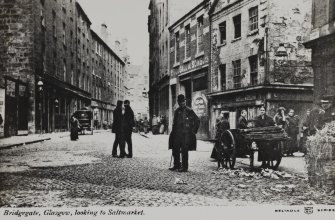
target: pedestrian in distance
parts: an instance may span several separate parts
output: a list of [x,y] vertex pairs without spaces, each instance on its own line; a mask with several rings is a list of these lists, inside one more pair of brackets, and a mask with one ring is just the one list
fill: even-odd
[[80,129],[80,124],[78,120],[74,115],[74,113],[70,118],[70,138],[73,142],[74,141],[79,139],[78,133]]
[[153,115],[152,122],[152,134],[154,135],[158,134],[159,128],[158,117],[157,119],[156,115]]
[[[257,142],[258,148],[258,161],[262,162],[261,168],[266,168],[270,167],[270,161],[272,161],[275,159],[274,156],[273,148],[270,146],[273,144],[277,144],[279,143],[274,143],[270,141],[259,141]],[[264,106],[263,106],[261,107],[260,108],[260,115],[256,117],[255,122],[255,127],[264,127],[275,126],[275,123],[273,119],[266,114],[266,110]]]
[[181,94],[182,95],[178,95],[177,100],[179,107],[175,110],[174,115],[172,129],[171,133],[169,137],[169,149],[172,149],[172,154],[174,162],[174,166],[168,169],[172,171],[187,172],[188,170],[188,151],[195,151],[197,143],[196,142],[196,138],[195,134],[197,133],[199,127],[200,121],[198,117],[191,108],[187,107],[186,104],[185,96]]
[[128,154],[126,155],[128,158],[132,158],[133,157],[132,144],[132,134],[133,128],[135,125],[135,120],[134,113],[131,107],[130,106],[130,102],[129,100],[125,100],[124,102],[125,112],[124,118],[125,122],[125,130],[124,128],[125,136],[125,142],[127,143],[128,149]]
[[115,138],[112,151],[112,156],[114,157],[118,157],[117,153],[117,149],[119,145],[120,150],[120,154],[119,156],[120,158],[124,158],[126,154],[124,149],[125,143],[124,144],[125,140],[124,135],[122,128],[123,114],[123,101],[119,100],[117,101],[117,105],[113,113],[113,117],[112,132],[115,133]]
[[288,115],[287,118],[286,116],[287,132],[289,139],[288,139],[286,144],[287,148],[286,150],[287,156],[294,156],[293,153],[298,151],[298,147],[297,136],[299,133],[299,119],[297,115],[295,115],[295,113],[293,109],[289,109]]
[[144,133],[147,134],[148,132],[149,121],[148,120],[146,116],[143,121],[143,125]]
[[307,109],[306,113],[306,117],[304,121],[303,121],[300,140],[299,147],[300,148],[299,151],[304,153],[305,155],[307,150],[306,145],[308,135],[309,137],[310,135],[310,109]]
[[237,128],[241,129],[245,129],[249,128],[247,126],[247,118],[246,120],[247,114],[247,112],[244,108],[241,112],[241,114],[238,121]]

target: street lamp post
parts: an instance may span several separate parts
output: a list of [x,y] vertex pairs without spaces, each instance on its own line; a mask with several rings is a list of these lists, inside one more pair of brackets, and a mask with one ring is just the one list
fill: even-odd
[[39,83],[37,83],[39,95],[40,95],[40,134],[42,134],[43,120],[43,108],[42,104],[43,98],[43,85],[44,85],[42,80],[40,78],[38,82]]
[[142,94],[143,98],[147,98],[148,97],[148,93],[146,92],[146,88],[144,88]]

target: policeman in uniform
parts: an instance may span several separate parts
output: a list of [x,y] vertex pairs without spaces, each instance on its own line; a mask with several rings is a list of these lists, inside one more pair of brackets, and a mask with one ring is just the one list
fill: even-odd
[[[175,110],[174,115],[172,129],[169,139],[169,149],[172,149],[172,153],[174,160],[174,166],[171,168],[169,168],[171,171],[188,172],[188,151],[196,151],[196,138],[195,134],[197,133],[199,127],[200,121],[198,117],[191,108],[186,106],[185,96],[181,94],[180,96],[179,94],[177,100],[179,107]],[[180,163],[180,161],[180,154],[182,159]]]

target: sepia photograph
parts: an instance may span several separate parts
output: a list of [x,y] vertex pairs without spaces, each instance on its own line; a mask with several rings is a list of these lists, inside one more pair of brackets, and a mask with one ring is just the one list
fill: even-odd
[[0,219],[27,218],[103,218],[155,219],[188,218],[213,219],[224,218],[333,219],[335,215],[335,0],[0,0]]

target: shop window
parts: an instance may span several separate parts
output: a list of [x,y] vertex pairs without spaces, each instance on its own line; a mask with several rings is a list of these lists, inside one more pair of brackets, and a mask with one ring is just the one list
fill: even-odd
[[206,90],[207,88],[207,78],[208,77],[204,76],[199,78],[193,79],[193,89],[194,93],[196,91]]

